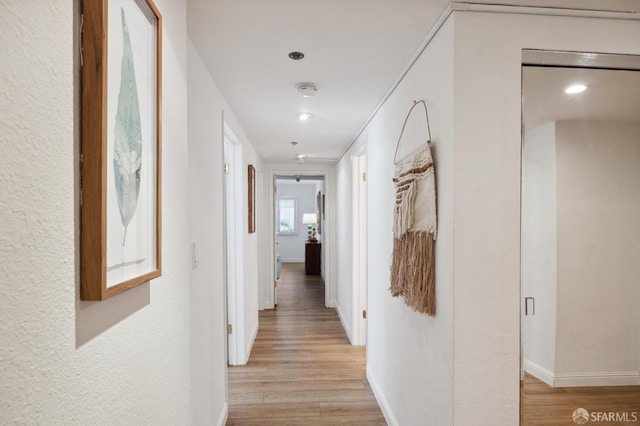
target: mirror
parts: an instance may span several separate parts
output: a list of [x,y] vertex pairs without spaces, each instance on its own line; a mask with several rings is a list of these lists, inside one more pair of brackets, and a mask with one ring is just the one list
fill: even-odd
[[[565,425],[604,422],[619,424],[640,425],[640,77],[638,57],[629,56],[525,51],[523,57],[521,244],[521,425]],[[565,89],[577,84],[585,86],[566,94]]]

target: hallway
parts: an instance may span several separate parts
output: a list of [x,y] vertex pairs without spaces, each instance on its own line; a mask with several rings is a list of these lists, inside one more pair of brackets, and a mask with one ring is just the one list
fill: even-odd
[[361,425],[386,425],[385,421],[365,376],[365,348],[350,345],[335,310],[324,307],[324,285],[319,276],[305,276],[303,263],[284,264],[278,287],[278,309],[260,311],[260,329],[247,366],[228,367],[229,391],[229,414],[227,425],[319,425],[338,424]]

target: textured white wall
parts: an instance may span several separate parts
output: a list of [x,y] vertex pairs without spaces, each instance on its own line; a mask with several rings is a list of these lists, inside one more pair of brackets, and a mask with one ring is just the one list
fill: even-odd
[[263,206],[259,204],[259,200],[256,193],[256,205],[254,206],[256,218],[256,232],[248,234],[248,165],[252,164],[256,170],[255,190],[257,191],[261,188],[262,164],[256,152],[242,129],[233,117],[231,111],[227,107],[225,114],[227,121],[232,127],[235,133],[239,138],[242,145],[243,157],[243,202],[244,256],[244,274],[245,336],[245,359],[248,359],[256,336],[258,332],[259,320],[259,284],[258,267],[260,260],[258,253],[259,236],[264,232],[259,219],[263,213]]
[[[390,424],[405,425],[423,424],[426,418],[429,424],[445,425],[453,423],[453,274],[453,221],[453,133],[453,26],[451,21],[446,23],[398,87],[365,130],[362,136],[337,166],[337,189],[350,188],[352,183],[350,155],[359,151],[366,141],[368,176],[367,180],[368,220],[367,240],[368,262],[368,304],[367,371],[370,382]],[[404,118],[415,99],[426,99],[429,106],[438,191],[438,237],[436,245],[436,294],[437,312],[435,317],[428,317],[414,312],[400,299],[392,298],[389,292],[389,270],[392,248],[392,218],[395,195],[393,184],[393,156]],[[411,131],[402,137],[402,156],[426,142],[426,127],[423,109],[416,109],[411,120]],[[351,249],[351,244],[337,244],[338,270],[351,268],[348,254]],[[351,208],[348,201],[338,199],[338,223],[351,222]],[[343,281],[339,285],[348,287],[350,283]]]
[[227,412],[226,399],[226,370],[227,360],[223,349],[226,344],[226,300],[224,296],[223,254],[223,176],[221,168],[222,158],[223,119],[222,115],[223,103],[219,92],[192,44],[188,44],[189,149],[189,226],[190,242],[197,245],[198,268],[191,271],[191,362],[193,371],[192,378],[192,404],[194,424],[216,424],[220,418],[224,418]]
[[550,384],[558,386],[589,386],[637,383],[640,353],[637,336],[640,325],[637,303],[640,290],[636,279],[640,272],[637,260],[640,255],[640,229],[636,219],[640,214],[640,173],[637,166],[640,161],[640,126],[636,124],[574,121],[559,121],[527,132],[523,161],[522,264],[522,282],[523,296],[536,296],[536,314],[532,317],[523,317],[522,332],[526,367],[528,371]]
[[519,389],[520,227],[521,58],[523,48],[615,53],[640,54],[640,21],[539,16],[496,13],[455,12],[455,143],[456,157],[455,237],[454,388],[454,424],[475,424],[510,425],[518,422]]
[[562,121],[557,123],[558,232],[558,303],[556,373],[561,376],[576,374],[595,376],[618,374],[638,377],[640,352],[637,337],[640,326],[638,312],[640,264],[640,178],[640,125],[628,123]]
[[190,241],[197,246],[199,266],[191,272],[191,318],[193,415],[195,424],[219,424],[225,418],[228,408],[226,404],[226,361],[224,348],[226,344],[225,285],[223,270],[223,158],[223,122],[227,122],[242,145],[243,162],[242,179],[242,227],[244,234],[244,314],[245,334],[239,338],[244,339],[247,358],[258,330],[258,240],[264,231],[261,219],[264,206],[258,203],[256,207],[256,233],[249,234],[247,208],[248,164],[253,164],[256,169],[256,189],[261,190],[261,163],[254,150],[193,44],[189,42],[188,48],[189,126],[189,213]]
[[524,304],[522,310],[522,339],[525,370],[550,384],[549,372],[552,376],[555,369],[556,329],[557,260],[556,179],[556,123],[549,123],[526,132],[523,146],[522,187],[522,298],[535,297],[535,313],[525,316]]
[[[633,41],[640,39],[640,23],[631,21],[459,11],[447,21],[396,90],[368,126],[369,199],[369,309],[368,372],[371,383],[391,424],[410,424],[428,418],[439,424],[480,424],[513,425],[519,418],[520,205],[521,57],[523,48],[530,48],[639,54],[640,46]],[[391,253],[390,232],[393,195],[390,160],[401,124],[412,99],[429,99],[437,169],[439,231],[436,255],[438,312],[435,319],[424,318],[409,311],[388,295],[388,266]]]
[[0,313],[0,402],[0,423],[59,424],[181,424],[190,422],[189,295],[187,204],[186,27],[186,1],[156,0],[164,18],[163,87],[164,115],[172,118],[163,122],[163,277],[102,302],[79,302],[78,224],[79,70],[75,30],[78,26],[79,1],[51,1],[46,3],[6,1],[0,5],[0,26],[2,33],[2,103],[0,107],[0,133],[2,140],[0,201],[2,216],[0,223]]

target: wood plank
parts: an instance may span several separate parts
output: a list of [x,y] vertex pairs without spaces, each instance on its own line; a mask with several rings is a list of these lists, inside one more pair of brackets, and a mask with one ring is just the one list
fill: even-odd
[[350,344],[334,309],[324,308],[324,284],[319,277],[304,275],[304,264],[284,264],[278,284],[279,302],[277,309],[260,312],[260,328],[248,364],[244,366],[236,366],[228,368],[229,392],[229,414],[227,425],[387,425],[366,379],[366,349]]

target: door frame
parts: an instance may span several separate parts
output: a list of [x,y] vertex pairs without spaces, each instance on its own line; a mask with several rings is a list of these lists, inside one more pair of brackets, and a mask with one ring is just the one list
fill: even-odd
[[352,247],[352,330],[351,341],[353,345],[366,345],[367,337],[367,322],[366,318],[367,306],[367,187],[366,183],[367,163],[367,157],[366,148],[352,156],[352,179],[352,230],[353,234]]
[[244,275],[244,223],[242,219],[243,203],[243,169],[242,146],[232,129],[225,121],[224,126],[223,155],[225,179],[223,187],[224,191],[224,251],[225,255],[224,270],[226,293],[227,327],[227,356],[229,365],[243,365],[247,363],[245,339],[245,298]]

